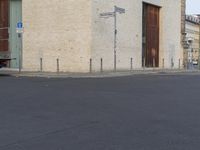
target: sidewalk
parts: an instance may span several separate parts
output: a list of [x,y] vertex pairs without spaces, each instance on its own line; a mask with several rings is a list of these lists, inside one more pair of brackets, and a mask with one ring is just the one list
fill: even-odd
[[117,72],[111,71],[100,72],[84,73],[75,73],[61,72],[57,73],[53,72],[23,72],[19,73],[19,70],[15,69],[11,69],[3,68],[5,69],[0,69],[0,75],[2,76],[6,75],[20,77],[36,77],[55,78],[96,78],[115,77],[127,76],[138,75],[162,75],[168,74],[170,75],[174,75],[181,74],[179,75],[190,74],[199,74],[200,76],[200,70],[194,70],[176,69],[149,69],[126,71],[115,71]]

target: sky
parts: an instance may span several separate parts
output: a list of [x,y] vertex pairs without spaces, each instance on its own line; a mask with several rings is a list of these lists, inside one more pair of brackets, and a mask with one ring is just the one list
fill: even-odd
[[200,0],[187,0],[186,7],[186,13],[189,14],[200,14]]

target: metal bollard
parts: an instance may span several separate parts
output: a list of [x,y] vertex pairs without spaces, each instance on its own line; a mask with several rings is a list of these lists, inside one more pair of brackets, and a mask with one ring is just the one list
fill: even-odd
[[40,58],[40,72],[44,71],[43,70],[43,58]]
[[189,64],[188,60],[185,61],[186,65],[185,63],[186,68],[184,69],[188,70],[189,66],[187,65]]
[[145,64],[146,66],[145,58],[143,58],[143,68],[145,71]]
[[153,68],[155,68],[155,58],[153,58]]
[[179,69],[181,69],[181,59],[179,59]]
[[90,73],[92,73],[92,59],[90,59]]
[[162,60],[162,67],[164,70],[165,65],[164,67],[165,60],[164,62],[164,57]]
[[130,63],[130,69],[132,72],[133,68],[133,58],[131,58]]
[[57,59],[57,72],[59,73],[60,72],[59,63],[59,59]]
[[103,58],[100,59],[100,65],[101,63],[100,68],[100,72],[103,72]]
[[174,66],[173,57],[171,60],[171,68],[175,67]]

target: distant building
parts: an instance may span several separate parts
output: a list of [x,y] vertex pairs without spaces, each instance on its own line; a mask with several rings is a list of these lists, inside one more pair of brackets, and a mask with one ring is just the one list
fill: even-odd
[[[65,72],[88,72],[90,69],[94,71],[106,70],[112,70],[116,67],[117,70],[128,70],[132,67],[134,69],[140,69],[144,67],[153,68],[151,67],[163,68],[179,68],[182,64],[183,57],[182,34],[184,31],[185,0],[50,0],[0,0],[0,51],[10,51],[12,58],[17,58],[11,61],[11,68],[18,68],[21,62],[23,70],[28,71],[49,71],[54,72],[58,70]],[[17,22],[23,21],[24,29],[23,37],[18,37],[15,30]],[[114,11],[114,6],[125,9],[125,14],[120,14],[121,9],[118,9],[116,18],[117,30],[114,32],[114,18],[111,13]],[[110,18],[101,17],[100,14],[110,12],[111,14]],[[116,34],[116,51],[114,51],[114,34]]]
[[186,43],[184,51],[185,65],[189,62],[187,61],[189,61],[195,65],[197,65],[199,63],[199,59],[200,43],[200,20],[198,16],[194,15],[186,15]]

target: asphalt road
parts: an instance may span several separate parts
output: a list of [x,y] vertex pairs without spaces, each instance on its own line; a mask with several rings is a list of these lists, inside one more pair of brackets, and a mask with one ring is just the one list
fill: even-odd
[[14,77],[0,76],[0,150],[200,150],[200,75],[139,75],[137,76],[112,78],[88,79],[59,79]]

